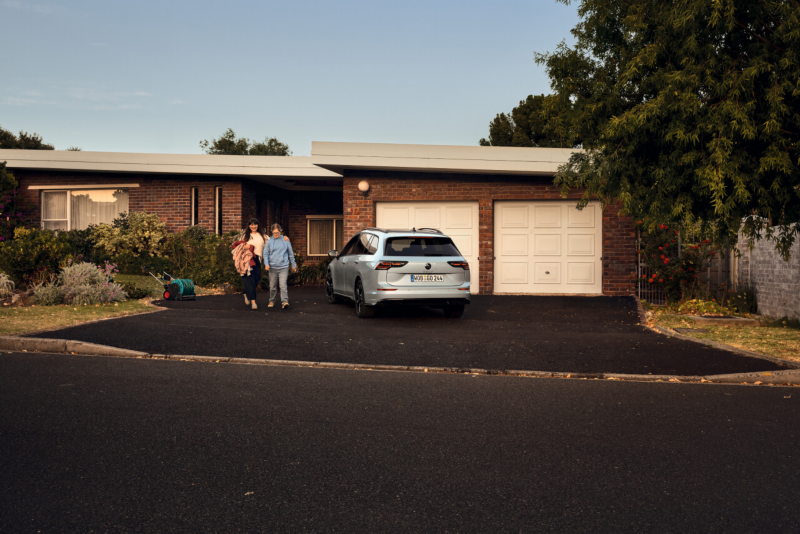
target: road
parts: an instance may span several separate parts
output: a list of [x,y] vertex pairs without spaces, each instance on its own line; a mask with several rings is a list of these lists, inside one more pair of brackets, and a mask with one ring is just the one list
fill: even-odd
[[542,530],[797,531],[800,526],[800,446],[800,388],[628,382],[340,370],[0,352],[0,500],[0,531],[103,530],[399,531],[404,530],[497,531]]

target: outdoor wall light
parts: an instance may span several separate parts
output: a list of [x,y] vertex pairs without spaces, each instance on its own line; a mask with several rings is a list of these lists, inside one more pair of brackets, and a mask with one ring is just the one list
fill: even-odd
[[358,187],[359,191],[365,196],[366,196],[370,188],[370,186],[368,182],[364,180],[364,181],[359,182]]

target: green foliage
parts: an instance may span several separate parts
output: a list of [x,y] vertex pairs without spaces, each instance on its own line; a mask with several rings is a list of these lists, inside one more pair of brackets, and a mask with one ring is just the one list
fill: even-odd
[[544,104],[549,128],[581,143],[585,151],[575,154],[555,178],[565,194],[570,188],[585,188],[584,203],[596,197],[606,204],[621,200],[622,213],[649,220],[651,230],[662,220],[713,222],[714,242],[730,248],[739,229],[752,241],[763,237],[775,240],[777,250],[787,259],[800,225],[800,139],[800,4],[792,0],[741,0],[660,2],[652,0],[582,0],[579,5],[580,22],[572,31],[577,43],[572,48],[563,43],[552,53],[537,55],[537,62],[545,65],[554,93]]
[[51,305],[63,303],[74,305],[86,305],[121,301],[127,299],[127,294],[121,286],[110,281],[110,277],[116,270],[113,264],[106,263],[102,268],[90,263],[70,263],[62,268],[56,279],[48,283],[40,283],[33,287],[33,293],[39,303],[45,305]]
[[[555,97],[543,95],[529,95],[525,100],[520,101],[519,105],[512,110],[510,114],[499,113],[489,126],[489,139],[482,138],[478,143],[482,146],[541,147],[560,147],[571,148],[578,142],[574,139],[567,139],[553,124],[548,123],[545,111],[545,103]],[[551,107],[557,103],[550,102]]]
[[43,142],[42,137],[35,133],[31,134],[20,130],[18,137],[11,132],[0,127],[0,149],[21,149],[44,150],[54,150],[54,146]]
[[12,295],[15,288],[15,283],[11,280],[9,276],[2,272],[0,272],[0,298],[6,298]]
[[27,221],[24,215],[27,204],[17,193],[18,184],[15,178],[6,168],[6,162],[0,162],[0,243],[12,239],[15,228],[25,225]]
[[748,284],[740,283],[736,288],[723,288],[721,292],[720,301],[729,303],[728,305],[741,313],[751,314],[756,313],[758,307],[756,294],[754,288]]
[[282,143],[275,137],[266,137],[263,142],[255,142],[251,141],[247,138],[237,138],[235,132],[229,128],[218,139],[214,139],[210,142],[206,140],[200,142],[200,147],[208,154],[241,155],[284,156],[290,156],[291,152],[287,144]]
[[169,272],[179,278],[189,278],[198,286],[213,286],[228,282],[234,288],[242,288],[241,278],[235,268],[230,246],[234,238],[238,232],[234,231],[223,235],[211,234],[197,227],[191,227],[181,232],[169,235],[164,246],[164,255],[171,265]]
[[60,265],[68,256],[70,252],[68,243],[60,234],[49,230],[30,229],[21,227],[14,230],[14,239],[0,243],[0,270],[10,275],[13,280],[26,287],[48,279],[51,275],[57,273]]
[[101,224],[92,227],[90,235],[96,246],[103,250],[111,256],[115,257],[124,253],[129,254],[136,258],[143,256],[160,256],[162,244],[167,238],[166,224],[160,221],[158,215],[145,212],[131,212],[126,217],[115,220],[113,225]]
[[55,279],[47,283],[41,282],[33,286],[33,295],[35,298],[37,303],[41,305],[55,305],[63,303],[64,291],[57,283]]
[[635,223],[641,234],[639,255],[642,261],[648,266],[650,275],[641,277],[647,284],[663,287],[668,301],[677,301],[700,293],[700,274],[706,270],[711,260],[719,251],[708,239],[695,244],[683,243],[679,254],[678,230],[667,225],[660,224],[654,228],[649,228],[645,221],[640,220]]
[[149,288],[144,288],[130,282],[118,282],[123,291],[127,294],[129,299],[136,299],[136,300],[151,296],[152,292]]

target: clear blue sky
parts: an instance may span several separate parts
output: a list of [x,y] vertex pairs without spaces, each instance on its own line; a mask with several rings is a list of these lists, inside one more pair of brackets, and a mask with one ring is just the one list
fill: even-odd
[[200,153],[199,141],[218,137],[228,127],[253,140],[273,135],[289,145],[295,155],[310,155],[311,141],[329,141],[473,145],[488,134],[488,123],[499,112],[508,111],[529,94],[549,93],[549,84],[543,69],[533,62],[533,52],[553,51],[561,40],[572,42],[569,30],[578,22],[576,5],[566,6],[551,0],[523,1],[352,1],[314,0],[260,1],[0,0],[0,41],[4,55],[0,68],[0,124],[7,130],[36,132],[59,150],[74,145],[93,151]]

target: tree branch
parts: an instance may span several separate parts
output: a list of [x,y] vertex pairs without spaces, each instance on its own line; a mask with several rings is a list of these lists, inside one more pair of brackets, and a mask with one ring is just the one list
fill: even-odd
[[777,50],[782,52],[785,50],[777,46],[764,37],[758,34],[740,22],[738,20],[734,19],[735,24],[766,44],[770,45]]

